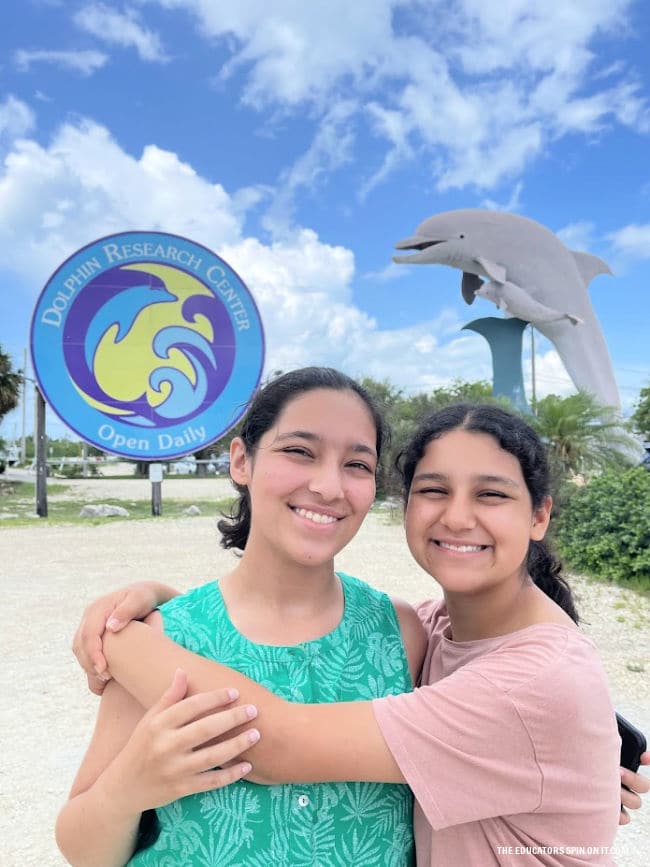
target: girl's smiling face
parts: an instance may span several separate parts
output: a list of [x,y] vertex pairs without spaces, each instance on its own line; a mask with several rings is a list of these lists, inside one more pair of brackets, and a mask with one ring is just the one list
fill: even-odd
[[319,388],[303,393],[286,404],[273,427],[263,435],[252,455],[246,454],[242,441],[235,440],[231,449],[231,474],[236,483],[248,486],[251,503],[251,527],[246,549],[261,544],[266,551],[275,553],[288,562],[306,565],[330,565],[332,559],[356,534],[375,497],[376,445],[377,432],[371,414],[362,399],[352,391]]
[[543,539],[550,519],[551,500],[548,496],[535,510],[517,458],[501,448],[493,436],[459,429],[448,432],[429,442],[415,469],[405,513],[405,523],[408,546],[419,565],[435,578],[446,592],[473,594],[510,580],[520,581],[524,577],[529,541]]

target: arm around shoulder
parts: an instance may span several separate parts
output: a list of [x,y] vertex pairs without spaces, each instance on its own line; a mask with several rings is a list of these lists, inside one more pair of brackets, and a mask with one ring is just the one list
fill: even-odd
[[114,677],[146,706],[150,706],[178,667],[187,672],[189,693],[194,694],[220,688],[236,688],[240,695],[239,703],[255,705],[258,713],[255,724],[262,738],[245,756],[254,766],[249,779],[264,783],[338,781],[351,780],[386,782],[403,782],[403,778],[382,736],[370,702],[358,702],[304,705],[285,701],[240,673],[218,663],[192,653],[142,623],[131,623],[119,634],[106,637],[105,648],[109,666]]

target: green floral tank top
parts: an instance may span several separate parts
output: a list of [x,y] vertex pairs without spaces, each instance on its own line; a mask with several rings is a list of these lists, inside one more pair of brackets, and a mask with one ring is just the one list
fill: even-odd
[[[263,787],[243,780],[224,788],[183,798],[156,810],[160,829],[156,842],[134,855],[128,863],[140,867],[199,867],[376,867],[402,867],[415,864],[412,827],[412,795],[407,785],[368,783],[289,784]],[[161,607],[165,633],[187,649],[237,669],[289,701],[313,703],[372,699],[413,689],[395,610],[387,595],[354,578],[338,572],[344,591],[344,615],[338,627],[323,637],[293,646],[256,645],[239,633],[230,620],[217,582],[209,583],[172,600]]]

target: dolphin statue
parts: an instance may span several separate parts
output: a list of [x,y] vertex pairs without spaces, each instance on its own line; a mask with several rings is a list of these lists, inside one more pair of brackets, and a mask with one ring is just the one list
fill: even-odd
[[464,300],[469,304],[481,293],[516,317],[528,321],[553,343],[576,387],[592,393],[602,405],[620,408],[619,394],[607,346],[587,292],[590,281],[599,273],[612,274],[610,268],[602,259],[587,253],[569,250],[547,227],[527,218],[504,212],[479,209],[461,209],[434,215],[420,224],[413,236],[398,242],[395,248],[415,253],[393,256],[393,262],[409,264],[444,264],[461,270],[463,274],[461,289]]
[[536,301],[520,287],[506,280],[503,284],[492,282],[484,283],[475,291],[475,295],[491,301],[508,316],[518,318],[527,322],[550,322],[566,318],[574,325],[583,324],[583,320],[573,314],[554,310]]

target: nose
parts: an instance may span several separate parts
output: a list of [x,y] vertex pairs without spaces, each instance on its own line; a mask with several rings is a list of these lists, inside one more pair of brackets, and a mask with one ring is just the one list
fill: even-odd
[[325,501],[332,501],[344,497],[342,470],[340,466],[331,462],[322,462],[314,466],[314,470],[308,485],[309,490],[313,493],[318,494]]
[[476,525],[476,518],[471,498],[457,494],[449,496],[445,503],[445,507],[440,518],[440,522],[451,532],[458,533],[473,529]]

